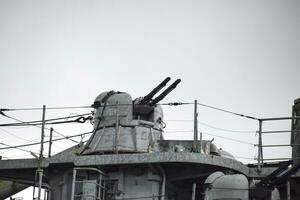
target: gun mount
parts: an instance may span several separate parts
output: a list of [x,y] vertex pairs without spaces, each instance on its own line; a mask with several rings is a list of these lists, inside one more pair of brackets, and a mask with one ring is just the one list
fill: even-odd
[[168,77],[163,81],[148,94],[146,96],[138,98],[134,101],[134,105],[133,112],[135,117],[138,118],[147,119],[151,118],[151,115],[153,112],[158,103],[166,97],[172,90],[176,88],[176,87],[181,81],[182,80],[178,79],[165,90],[159,95],[154,99],[152,99],[162,88],[166,86],[166,85],[171,79],[172,78]]
[[152,106],[156,105],[158,103],[168,95],[172,90],[176,88],[176,87],[181,81],[182,80],[178,79],[172,84],[163,92],[157,97],[153,100],[149,102],[149,105]]
[[146,96],[139,98],[142,100],[139,100],[138,104],[145,105],[154,106],[166,97],[172,90],[176,88],[176,87],[181,81],[181,79],[178,79],[165,90],[158,96],[154,99],[152,99],[162,88],[166,86],[166,85],[171,79],[172,78],[168,77],[163,81],[148,94]]
[[159,151],[159,149],[157,141],[161,139],[164,126],[163,121],[163,114],[161,106],[156,104],[164,98],[182,81],[179,78],[157,97],[153,100],[152,98],[172,79],[168,77],[164,80],[148,94],[142,98],[138,98],[133,101],[129,94],[122,92],[114,92],[116,91],[105,92],[99,95],[95,100],[93,106],[95,108],[94,125],[94,132],[82,153],[83,154],[89,154],[115,152],[140,152]]
[[140,102],[140,104],[146,104],[150,102],[154,95],[158,93],[162,88],[166,86],[166,85],[171,79],[172,78],[168,77],[163,81],[148,94],[144,97],[142,99]]

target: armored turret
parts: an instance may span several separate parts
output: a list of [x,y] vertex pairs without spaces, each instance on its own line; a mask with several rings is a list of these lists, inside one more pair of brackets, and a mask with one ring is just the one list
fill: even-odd
[[149,152],[158,150],[156,141],[162,139],[163,123],[163,112],[161,106],[157,104],[164,98],[177,86],[181,79],[178,79],[157,97],[152,99],[167,83],[171,79],[168,77],[163,81],[148,94],[143,97],[137,98],[133,101],[131,96],[124,92],[120,92],[110,91],[101,93],[95,100],[93,106],[95,108],[94,125],[94,129],[93,134],[89,140],[82,154],[91,154],[115,152],[115,153],[138,152]]

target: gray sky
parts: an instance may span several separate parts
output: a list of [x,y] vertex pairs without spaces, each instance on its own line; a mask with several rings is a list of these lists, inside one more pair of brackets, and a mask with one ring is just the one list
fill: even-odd
[[[98,94],[104,91],[113,89],[130,93],[133,98],[143,96],[166,77],[181,78],[182,82],[163,102],[175,101],[190,102],[197,98],[199,102],[259,117],[267,117],[290,116],[293,100],[300,97],[299,75],[300,71],[300,2],[287,0],[219,1],[167,1],[140,1],[14,1],[0,1],[0,89],[1,93],[0,107],[17,108],[25,107],[56,106],[90,105]],[[257,131],[258,126],[256,122],[199,107],[199,121],[224,129]],[[194,129],[192,123],[167,121],[168,120],[193,119],[193,106],[164,108],[167,127],[165,135],[167,139],[192,139],[192,133],[170,133],[173,131]],[[9,129],[0,129],[0,141],[12,145],[20,144],[39,137],[41,131],[36,128]],[[217,145],[237,156],[251,158],[255,156],[257,149],[252,146],[214,137]],[[199,124],[200,131],[254,143],[258,140],[254,133],[235,133],[217,130]],[[92,126],[87,125],[58,126],[57,130],[67,135],[75,134],[90,130]],[[41,112],[9,112],[13,116],[24,120],[41,119]],[[264,141],[269,144],[289,142],[289,136],[285,135],[265,136]],[[273,149],[265,151],[265,157],[289,157],[289,148],[282,150]],[[47,117],[65,116],[71,113],[82,113],[90,110],[69,110],[60,112],[48,111]],[[290,122],[268,124],[267,129],[289,129]],[[30,156],[26,153],[15,150],[0,154],[7,157]],[[65,148],[75,143],[66,141],[56,144],[61,148]],[[0,123],[12,122],[0,116]],[[6,132],[16,134],[24,139],[17,138]],[[213,139],[211,135],[204,135],[204,139]],[[246,163],[252,159],[238,159]],[[61,150],[55,146],[56,152]],[[38,151],[38,146],[32,149]]]

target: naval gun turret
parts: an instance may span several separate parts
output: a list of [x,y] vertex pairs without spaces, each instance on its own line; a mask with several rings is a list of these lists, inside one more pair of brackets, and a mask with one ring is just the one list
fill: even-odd
[[93,106],[95,108],[94,125],[94,129],[93,134],[87,143],[82,154],[86,154],[109,153],[114,152],[119,153],[134,152],[138,153],[154,151],[158,149],[156,141],[161,139],[164,126],[163,121],[163,112],[161,106],[157,104],[162,100],[182,81],[178,79],[159,95],[155,99],[151,99],[170,81],[170,77],[168,77],[164,80],[148,94],[145,96],[132,100],[132,97],[128,93],[111,91],[102,93],[95,99]]
[[166,86],[166,85],[171,79],[172,78],[168,77],[163,81],[148,94],[146,96],[138,98],[134,101],[134,106],[133,113],[135,118],[142,118],[148,121],[152,121],[150,114],[153,113],[156,108],[160,109],[160,106],[157,105],[160,101],[164,99],[172,90],[176,88],[176,87],[181,81],[182,80],[178,79],[165,90],[159,95],[154,99],[152,99],[162,88]]

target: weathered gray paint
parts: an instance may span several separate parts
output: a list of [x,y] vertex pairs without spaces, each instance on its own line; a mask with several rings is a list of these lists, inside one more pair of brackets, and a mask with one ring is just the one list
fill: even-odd
[[247,178],[243,175],[239,174],[227,175],[221,172],[214,172],[207,178],[204,184],[205,188],[205,200],[226,199],[231,199],[248,200],[249,198],[249,189],[248,182]]
[[0,180],[0,199],[5,199],[11,196],[11,195],[23,190],[30,186],[29,185],[23,184],[15,183],[11,181]]
[[[106,184],[114,184],[109,180],[116,180],[116,190],[112,193],[114,199],[142,199],[146,197],[152,199],[167,199],[174,200],[173,195],[180,199],[190,199],[193,192],[195,199],[199,199],[199,193],[203,185],[196,186],[208,178],[204,184],[211,184],[212,188],[206,188],[205,199],[224,198],[239,198],[243,200],[248,200],[248,178],[261,179],[272,173],[277,167],[264,167],[258,172],[256,167],[246,165],[234,159],[232,155],[224,150],[218,148],[209,141],[195,142],[202,147],[201,153],[195,152],[193,141],[183,140],[163,140],[162,134],[163,128],[163,113],[160,106],[140,105],[141,99],[139,98],[133,101],[130,95],[125,93],[111,93],[108,98],[104,97],[109,93],[105,92],[98,96],[95,101],[95,106],[99,101],[102,106],[106,102],[106,108],[96,107],[94,125],[95,131],[86,146],[75,146],[51,157],[43,159],[40,165],[43,169],[48,180],[44,179],[44,187],[50,187],[51,195],[51,200],[68,200],[77,195],[83,194],[85,200],[92,200],[96,199],[87,194],[101,195],[95,187],[95,183]],[[0,160],[0,177],[23,183],[33,183],[33,177],[35,170],[40,166],[37,159],[19,159],[17,160]],[[87,167],[104,168],[105,177],[91,175]],[[78,179],[73,173],[75,168],[81,169],[78,178],[83,180],[76,185],[74,181]],[[120,105],[117,111],[115,103]],[[194,192],[191,188],[197,188]],[[0,195],[5,192],[0,191]]]
[[[159,153],[148,153],[132,154],[92,155],[77,156],[77,155],[70,156],[66,156],[62,155],[44,159],[41,166],[46,169],[50,164],[55,164],[72,163],[76,166],[98,166],[127,164],[160,163],[171,163],[175,162],[180,163],[188,163],[203,164],[221,167],[233,170],[243,174],[248,175],[249,171],[248,167],[244,165],[240,162],[235,160],[221,157],[217,156],[207,155],[198,153],[176,152],[177,153],[169,152],[163,152]],[[37,168],[38,164],[35,159],[18,159],[14,160],[0,160],[0,170],[9,169]]]
[[110,92],[104,92],[97,97],[95,101],[94,105],[101,103],[99,106],[95,108],[94,126],[94,134],[89,140],[82,154],[91,154],[107,152],[113,152],[117,149],[120,152],[148,152],[154,149],[154,143],[161,138],[162,132],[162,126],[163,114],[160,106],[153,107],[153,110],[146,120],[138,114],[134,114],[133,108],[135,105],[130,95],[126,93],[116,93],[109,96]]

